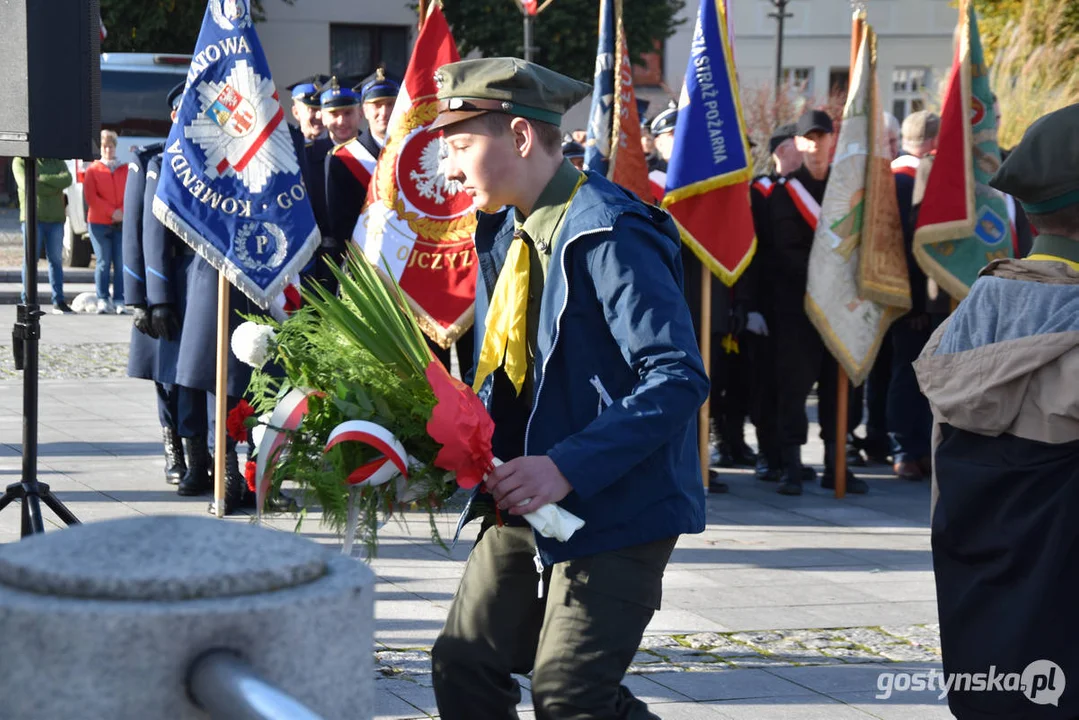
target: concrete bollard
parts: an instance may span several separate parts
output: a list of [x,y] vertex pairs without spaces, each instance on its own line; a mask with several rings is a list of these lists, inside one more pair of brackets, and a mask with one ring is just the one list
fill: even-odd
[[211,649],[226,649],[237,653],[257,674],[327,720],[372,718],[374,705],[373,643],[375,578],[368,566],[292,534],[206,518],[173,516],[144,516],[76,526],[0,547],[0,715],[6,720],[32,720],[67,717],[89,720],[205,719],[207,715],[189,697],[186,684],[192,662]]

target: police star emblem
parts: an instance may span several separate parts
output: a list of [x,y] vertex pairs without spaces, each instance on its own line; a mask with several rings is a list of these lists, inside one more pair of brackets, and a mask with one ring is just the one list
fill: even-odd
[[275,173],[298,173],[299,169],[273,82],[257,74],[245,60],[240,59],[222,81],[201,81],[196,89],[200,105],[195,117],[184,130],[184,136],[198,145],[206,155],[205,171],[209,179],[234,176],[252,193],[262,192]]

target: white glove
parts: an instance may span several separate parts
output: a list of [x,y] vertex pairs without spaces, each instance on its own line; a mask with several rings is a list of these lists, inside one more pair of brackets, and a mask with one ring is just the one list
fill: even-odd
[[749,312],[746,318],[746,329],[748,332],[762,336],[769,336],[768,328],[765,320],[762,314],[758,312]]

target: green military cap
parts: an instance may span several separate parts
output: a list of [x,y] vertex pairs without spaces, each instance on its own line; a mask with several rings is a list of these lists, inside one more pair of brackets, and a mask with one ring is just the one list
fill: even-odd
[[558,126],[567,110],[591,93],[591,85],[573,79],[536,64],[516,58],[503,57],[465,60],[441,66],[434,76],[438,87],[439,115],[429,129],[436,129],[488,112],[497,112],[549,123]]
[[991,186],[1018,199],[1026,212],[1033,214],[1048,214],[1079,202],[1079,102],[1044,116],[1028,128],[1018,146],[1014,149],[989,181]]

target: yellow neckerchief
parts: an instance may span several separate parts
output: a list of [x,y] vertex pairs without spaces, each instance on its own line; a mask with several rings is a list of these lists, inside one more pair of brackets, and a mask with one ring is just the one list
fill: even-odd
[[[492,295],[486,318],[484,337],[474,380],[473,389],[478,392],[486,378],[501,365],[519,395],[526,376],[528,367],[527,346],[527,308],[530,266],[529,253],[520,230],[516,230]],[[587,177],[582,172],[566,204],[567,207]]]
[[1079,272],[1079,262],[1053,255],[1038,253],[1040,254],[1032,254],[1026,257],[1026,260],[1063,262],[1072,269]]

